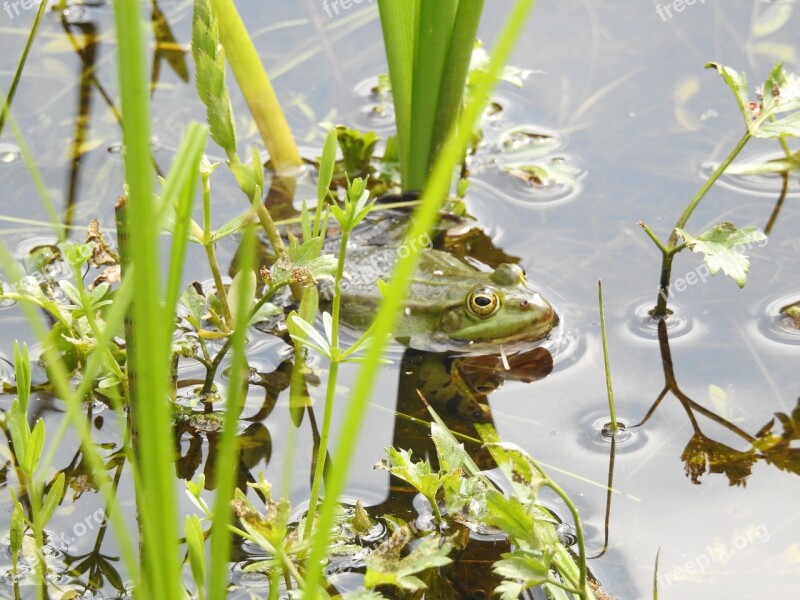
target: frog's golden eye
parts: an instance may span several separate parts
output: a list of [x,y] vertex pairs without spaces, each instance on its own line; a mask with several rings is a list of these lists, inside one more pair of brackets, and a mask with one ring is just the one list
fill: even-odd
[[466,305],[469,312],[478,317],[482,318],[486,318],[496,313],[500,306],[500,298],[497,292],[490,288],[477,288],[468,295],[466,301]]

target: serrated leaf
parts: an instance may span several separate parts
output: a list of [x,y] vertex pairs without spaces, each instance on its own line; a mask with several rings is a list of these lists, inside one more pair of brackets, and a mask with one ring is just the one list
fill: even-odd
[[425,584],[414,575],[428,569],[447,565],[452,562],[448,555],[452,548],[452,543],[436,535],[431,535],[423,539],[419,545],[405,557],[400,558],[400,553],[410,539],[411,535],[407,527],[395,531],[388,540],[370,553],[366,559],[367,570],[364,581],[365,587],[372,588],[381,585],[393,585],[403,590],[414,591],[426,588]]
[[95,246],[94,242],[89,242],[82,244],[77,244],[69,242],[63,244],[62,249],[64,258],[73,266],[79,268],[83,266],[93,255]]
[[520,502],[516,495],[508,498],[496,490],[486,490],[486,504],[489,511],[485,519],[489,525],[500,528],[511,537],[520,542],[534,544],[534,518]]
[[749,259],[739,247],[766,240],[766,235],[754,227],[746,227],[738,230],[732,223],[723,222],[702,233],[696,237],[692,236],[682,229],[675,230],[684,239],[688,247],[694,252],[702,253],[712,275],[717,273],[720,269],[734,280],[740,288],[744,287],[749,269]]
[[413,461],[411,452],[403,449],[388,448],[387,452],[388,460],[388,469],[392,474],[413,486],[416,490],[428,499],[432,505],[435,501],[435,497],[440,485],[440,477],[438,473],[432,472],[430,464],[426,461]]
[[457,443],[453,435],[448,430],[443,428],[434,421],[431,425],[431,434],[437,453],[441,469],[447,471],[458,469],[463,469],[469,458],[463,444]]
[[525,585],[519,582],[509,581],[504,581],[495,588],[495,592],[500,594],[500,600],[517,600],[527,588]]
[[747,127],[750,128],[751,118],[751,112],[749,108],[749,94],[746,76],[744,72],[738,72],[734,69],[714,62],[710,62],[705,65],[706,68],[713,68],[720,74],[725,82],[734,94],[741,113],[745,121]]
[[514,553],[503,554],[504,558],[494,564],[493,570],[500,575],[506,578],[520,580],[526,583],[526,587],[531,587],[542,583],[548,579],[549,564],[543,559],[534,557],[526,553],[518,552]]

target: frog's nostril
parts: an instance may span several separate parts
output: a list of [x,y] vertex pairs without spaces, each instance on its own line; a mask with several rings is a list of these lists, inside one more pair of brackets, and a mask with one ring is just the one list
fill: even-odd
[[519,304],[521,310],[526,310],[530,309],[530,304],[528,300],[521,300]]

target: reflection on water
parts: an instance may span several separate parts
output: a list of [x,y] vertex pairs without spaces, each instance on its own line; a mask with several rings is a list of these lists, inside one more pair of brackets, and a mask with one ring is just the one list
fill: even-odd
[[[487,127],[487,144],[474,160],[475,182],[466,200],[497,254],[490,258],[486,239],[471,234],[451,243],[455,254],[483,245],[487,264],[515,256],[562,316],[562,342],[530,374],[498,381],[491,365],[456,365],[411,352],[381,374],[387,390],[400,380],[403,416],[394,417],[395,399],[377,396],[351,489],[412,518],[416,514],[406,492],[370,475],[368,466],[382,458],[388,419],[396,444],[426,448],[425,428],[407,417],[429,418],[416,395],[418,371],[427,369],[451,421],[472,432],[464,414],[488,418],[486,398],[499,433],[553,469],[552,474],[577,502],[586,522],[589,548],[606,549],[589,565],[608,593],[622,599],[650,596],[656,552],[660,549],[659,584],[662,595],[684,599],[794,597],[800,564],[797,559],[798,427],[797,337],[779,317],[781,307],[800,298],[797,276],[799,214],[797,180],[771,175],[730,175],[715,187],[688,225],[694,233],[723,218],[739,225],[769,225],[769,245],[751,251],[752,271],[744,291],[718,276],[682,291],[665,330],[647,316],[658,282],[659,255],[634,223],[644,219],[662,236],[702,181],[707,165],[720,162],[740,134],[741,122],[728,90],[702,64],[711,59],[747,70],[751,82],[760,80],[776,58],[796,72],[798,14],[795,2],[698,3],[663,20],[652,3],[542,2],[513,62],[533,72],[524,89],[500,88]],[[77,227],[68,236],[79,241],[92,217],[109,230],[122,176],[119,141],[110,7],[102,3],[47,14],[12,107],[59,216]],[[372,89],[384,66],[375,9],[365,4],[331,18],[310,2],[240,6],[282,98],[293,129],[309,148],[320,147],[319,121],[329,120],[385,134],[391,129],[392,104]],[[116,542],[89,518],[104,506],[87,480],[76,439],[63,440],[55,467],[68,473],[67,511],[55,515],[52,538],[73,536],[57,560],[59,573],[76,589],[98,584],[107,595],[125,592],[126,576],[118,572]],[[185,123],[206,113],[195,97],[187,55],[191,13],[183,3],[153,3],[152,96],[160,151],[154,154],[155,163],[168,164]],[[272,346],[258,352],[241,430],[240,484],[265,476],[279,482],[292,416],[286,405],[287,365]],[[19,142],[6,126],[0,138],[0,225],[7,246],[28,249],[53,243],[39,189],[26,170]],[[178,473],[185,477],[206,471],[215,450],[217,407],[196,392],[205,373],[195,366],[180,371],[185,387],[179,390]],[[631,441],[597,442],[606,407],[594,283],[603,278],[618,410],[628,422]],[[536,181],[504,174],[491,160],[497,145],[506,145],[508,164],[562,159],[579,169],[574,186],[553,201],[537,201]],[[92,413],[91,421],[122,499],[132,494],[113,418]],[[296,475],[290,487],[294,505],[306,499],[317,428],[313,410],[307,409],[297,434]],[[0,22],[0,87],[7,88],[33,12]],[[235,183],[224,175],[215,180],[215,218],[224,223],[241,211]],[[16,307],[5,307],[3,356],[9,356],[13,337],[29,338]],[[56,432],[64,408],[43,393],[37,397],[37,411]],[[489,45],[510,1],[495,0],[480,33]],[[447,399],[454,377],[473,384],[478,405]],[[778,154],[774,143],[749,147],[741,162]],[[232,264],[237,246],[226,240],[217,249],[221,263]],[[696,256],[680,255],[675,273],[688,273],[697,267]],[[10,486],[15,479],[7,460],[0,470],[0,483]],[[313,186],[300,184],[295,200],[313,197]],[[257,142],[254,133],[241,126],[243,146]],[[6,386],[2,406],[7,407],[15,390]],[[5,578],[4,595],[20,584]],[[199,266],[186,280],[208,276]],[[308,381],[310,397],[318,397],[313,381]],[[236,561],[250,559],[243,548]]]

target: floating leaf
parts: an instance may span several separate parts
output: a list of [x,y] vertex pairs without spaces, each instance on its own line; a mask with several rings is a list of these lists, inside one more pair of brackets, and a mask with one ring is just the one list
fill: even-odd
[[754,243],[764,241],[768,238],[764,233],[754,227],[746,227],[738,230],[732,223],[723,222],[695,237],[689,234],[684,230],[679,228],[675,231],[684,239],[688,247],[694,252],[704,253],[704,260],[708,266],[712,275],[717,273],[720,269],[734,280],[740,288],[744,287],[749,269],[749,260],[740,247]]

